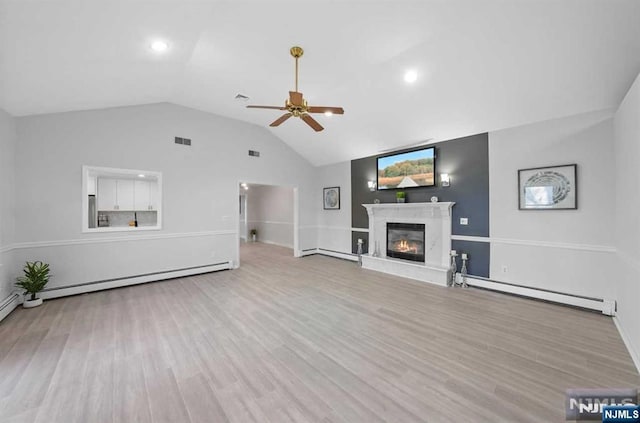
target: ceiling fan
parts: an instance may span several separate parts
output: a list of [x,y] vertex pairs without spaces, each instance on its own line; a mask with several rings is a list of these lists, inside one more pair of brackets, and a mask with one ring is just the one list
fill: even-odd
[[333,114],[344,114],[343,107],[309,106],[303,97],[303,93],[298,91],[298,61],[304,52],[301,47],[295,46],[290,49],[290,54],[295,58],[295,91],[289,91],[289,97],[285,102],[285,107],[273,106],[268,106],[248,105],[247,108],[253,108],[283,110],[287,112],[269,125],[272,127],[277,127],[291,117],[299,117],[313,129],[318,132],[324,129],[310,114],[313,113],[324,113],[328,115]]

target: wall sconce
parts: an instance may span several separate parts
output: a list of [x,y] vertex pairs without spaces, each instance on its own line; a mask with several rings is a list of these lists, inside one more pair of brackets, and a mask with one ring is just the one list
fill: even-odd
[[376,181],[370,180],[368,182],[368,187],[370,191],[375,191],[376,189]]
[[448,173],[442,173],[441,175],[440,173],[441,185],[443,187],[449,187],[450,185],[450,177]]

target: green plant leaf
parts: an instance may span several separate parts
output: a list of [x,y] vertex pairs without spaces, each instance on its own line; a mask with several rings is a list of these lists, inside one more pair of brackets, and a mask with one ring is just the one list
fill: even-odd
[[43,290],[49,279],[49,264],[38,261],[33,262],[26,262],[26,263],[23,269],[24,276],[16,277],[16,286],[23,289],[25,293],[31,294],[31,299],[35,299],[35,294]]

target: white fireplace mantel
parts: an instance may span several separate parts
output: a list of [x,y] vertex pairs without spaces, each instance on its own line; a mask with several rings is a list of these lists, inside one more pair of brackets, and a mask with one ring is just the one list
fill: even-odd
[[[400,203],[362,204],[367,210],[369,218],[369,237],[368,254],[363,256],[363,267],[369,269],[434,283],[441,285],[446,285],[449,272],[449,262],[451,246],[451,235],[452,223],[451,210],[455,203],[449,202],[425,203]],[[419,223],[425,225],[425,263],[420,263],[386,257],[386,227],[388,222],[401,223]]]

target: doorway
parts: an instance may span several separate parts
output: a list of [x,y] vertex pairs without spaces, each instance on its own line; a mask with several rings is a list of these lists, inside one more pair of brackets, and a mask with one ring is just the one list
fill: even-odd
[[296,187],[240,182],[239,187],[238,257],[241,262],[241,252],[251,249],[253,243],[262,247],[267,247],[271,245],[290,249],[293,256],[297,256],[299,232],[298,217],[298,188]]

